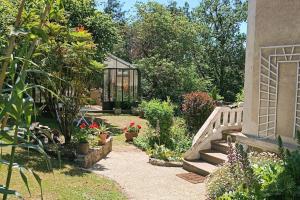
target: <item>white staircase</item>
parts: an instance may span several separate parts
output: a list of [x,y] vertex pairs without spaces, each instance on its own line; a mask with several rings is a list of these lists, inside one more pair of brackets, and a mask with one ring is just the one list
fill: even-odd
[[234,135],[239,135],[242,127],[243,109],[242,107],[235,108],[225,107],[217,107],[212,113],[203,125],[195,136],[193,140],[192,147],[185,153],[184,158],[183,168],[190,171],[206,176],[217,168],[217,165],[221,164],[227,161],[227,152],[229,148],[226,139],[228,133],[234,137]]

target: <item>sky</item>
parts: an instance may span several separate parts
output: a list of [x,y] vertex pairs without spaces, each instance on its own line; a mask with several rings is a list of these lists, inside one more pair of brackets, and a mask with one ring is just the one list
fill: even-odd
[[[142,2],[155,1],[164,4],[169,4],[171,0],[120,0],[120,1],[123,5],[124,10],[127,11],[128,11],[129,14],[134,14],[135,10],[134,5],[138,2]],[[176,0],[178,6],[183,6],[185,2],[188,2],[190,6],[191,9],[194,8],[199,5],[199,4],[201,0]],[[241,32],[243,33],[247,33],[247,24],[245,23],[244,22],[241,26]],[[103,2],[106,2],[106,0],[96,0],[97,4],[100,9],[103,8]]]

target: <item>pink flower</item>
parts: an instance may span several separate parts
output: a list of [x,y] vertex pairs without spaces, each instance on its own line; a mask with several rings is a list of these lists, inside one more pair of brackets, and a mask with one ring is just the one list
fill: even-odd
[[131,122],[130,123],[130,127],[133,127],[135,124],[135,122],[133,121]]

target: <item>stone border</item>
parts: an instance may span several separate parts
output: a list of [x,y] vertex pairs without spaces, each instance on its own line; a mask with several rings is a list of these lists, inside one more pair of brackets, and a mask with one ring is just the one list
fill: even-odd
[[183,166],[183,162],[167,161],[162,160],[154,158],[149,157],[149,163],[156,166],[169,167],[181,167]]
[[81,167],[86,168],[90,168],[100,160],[108,155],[112,150],[112,137],[109,137],[106,142],[106,144],[102,146],[96,147],[90,149],[88,154],[86,155],[82,155],[78,154],[76,157],[75,162],[76,163]]

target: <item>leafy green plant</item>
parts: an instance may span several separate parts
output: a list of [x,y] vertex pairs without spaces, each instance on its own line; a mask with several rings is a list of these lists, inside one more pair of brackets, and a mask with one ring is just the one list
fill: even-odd
[[219,101],[224,99],[224,97],[222,97],[219,93],[219,91],[216,86],[214,87],[213,88],[210,92],[209,95],[214,99],[212,100]]
[[[1,124],[0,141],[0,147],[10,148],[11,150],[9,157],[9,160],[0,159],[0,163],[8,166],[7,168],[6,181],[4,185],[0,185],[0,193],[3,194],[3,200],[7,199],[9,195],[14,195],[20,198],[22,197],[17,191],[9,189],[12,177],[13,168],[19,170],[22,179],[29,193],[30,193],[30,189],[27,176],[26,177],[25,171],[29,171],[33,175],[41,189],[41,199],[43,196],[40,177],[33,171],[19,164],[15,163],[16,148],[23,148],[32,149],[40,153],[44,156],[48,167],[51,168],[51,164],[41,142],[37,138],[29,129],[31,122],[31,116],[33,112],[33,101],[30,95],[30,90],[35,87],[39,87],[36,85],[32,85],[28,83],[30,71],[28,68],[32,65],[37,65],[31,61],[31,58],[39,40],[43,39],[42,36],[43,32],[42,29],[49,14],[53,1],[47,1],[41,4],[43,11],[39,16],[36,15],[38,22],[29,29],[23,23],[23,17],[33,16],[35,11],[41,11],[36,8],[34,8],[25,13],[24,11],[27,4],[26,0],[22,0],[19,5],[13,29],[9,36],[6,47],[4,51],[4,56],[0,58],[1,71],[0,78],[0,94],[1,98],[0,109],[0,120]],[[36,140],[38,144],[33,144],[29,142],[29,138],[32,138]],[[25,26],[28,32],[21,31]],[[23,133],[23,138],[18,134],[21,132]],[[42,74],[41,70],[34,72]]]
[[172,151],[164,146],[165,145],[159,145],[155,144],[153,149],[148,150],[148,152],[149,156],[154,158],[163,160],[168,161],[175,161],[180,160],[182,159],[180,154],[176,153],[177,152]]
[[155,99],[154,99],[146,103],[144,109],[145,118],[147,119],[149,123],[152,128],[156,128],[157,123],[159,120],[160,131],[164,133],[165,132],[169,132],[170,129],[173,123],[174,111],[174,107],[170,101],[171,100],[166,101],[162,101]]
[[243,89],[238,93],[236,95],[235,102],[238,102],[236,103],[240,102],[244,102],[244,97],[245,99],[244,95],[245,97],[244,93],[244,89]]
[[89,131],[88,131],[85,129],[76,129],[76,131],[73,138],[74,138],[74,142],[79,143],[87,143],[88,141],[89,135]]

